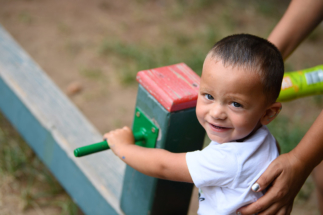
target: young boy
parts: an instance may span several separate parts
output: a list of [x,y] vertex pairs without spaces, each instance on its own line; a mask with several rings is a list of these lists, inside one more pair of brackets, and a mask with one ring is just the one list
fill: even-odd
[[244,34],[228,36],[215,44],[208,54],[204,62],[196,110],[196,114],[199,121],[212,141],[206,148],[201,151],[182,153],[172,153],[162,149],[145,148],[134,145],[134,138],[131,130],[127,127],[109,132],[103,136],[108,139],[110,147],[115,154],[126,163],[135,169],[147,175],[164,179],[193,183],[200,189],[199,206],[198,214],[213,214],[222,215],[235,214],[236,210],[255,201],[263,195],[251,191],[251,187],[265,169],[279,155],[275,139],[269,132],[265,125],[271,122],[277,115],[281,109],[281,104],[276,101],[280,91],[284,70],[283,60],[278,50],[266,40],[255,36]]

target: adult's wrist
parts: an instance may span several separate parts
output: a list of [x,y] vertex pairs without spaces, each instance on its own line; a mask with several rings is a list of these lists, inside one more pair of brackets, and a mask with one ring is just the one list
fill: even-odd
[[[296,147],[291,151],[289,153],[292,158],[294,158],[294,161],[298,167],[305,170],[310,174],[310,173],[322,160],[319,155],[320,154],[316,154],[312,153],[313,154],[307,153],[307,151],[302,149],[302,147]],[[302,143],[305,144],[307,143]]]
[[321,112],[313,124],[305,135],[297,146],[291,151],[292,155],[293,155],[307,165],[308,168],[312,169],[316,166],[322,161],[323,157],[323,134],[322,130],[323,124],[323,111],[321,111]]
[[307,156],[303,156],[303,154],[298,152],[298,150],[296,149],[291,150],[288,154],[292,167],[300,173],[306,175],[306,177],[310,174],[317,164],[316,163],[313,159],[311,159]]

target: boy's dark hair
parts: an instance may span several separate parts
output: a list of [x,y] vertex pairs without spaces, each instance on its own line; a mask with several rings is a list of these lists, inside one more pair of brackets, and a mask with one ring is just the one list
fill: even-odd
[[281,54],[277,48],[271,43],[265,39],[253,35],[245,34],[236,34],[224,38],[215,44],[209,53],[214,58],[222,60],[224,66],[230,65],[231,66],[241,66],[248,70],[256,71],[259,75],[264,86],[263,90],[268,102],[275,102],[279,95],[282,81],[284,73],[284,63]]

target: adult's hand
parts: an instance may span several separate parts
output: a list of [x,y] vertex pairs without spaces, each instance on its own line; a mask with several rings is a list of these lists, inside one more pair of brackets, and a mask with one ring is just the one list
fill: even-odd
[[264,190],[269,187],[269,188],[266,194],[255,202],[249,205],[238,210],[242,215],[251,215],[257,213],[260,215],[263,214],[273,214],[282,215],[289,214],[292,210],[293,203],[294,199],[302,186],[309,175],[312,169],[307,167],[298,157],[294,155],[293,150],[291,152],[281,155],[270,164],[270,165],[257,181],[260,188],[256,192],[260,192]]

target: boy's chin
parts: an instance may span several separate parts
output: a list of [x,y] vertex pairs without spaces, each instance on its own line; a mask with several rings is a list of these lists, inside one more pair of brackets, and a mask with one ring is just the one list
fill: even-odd
[[212,141],[216,142],[220,144],[231,142],[242,142],[252,134],[252,131],[251,133],[245,136],[246,137],[234,138],[225,138],[213,135],[208,135],[209,139]]
[[208,135],[209,139],[212,141],[216,142],[220,144],[227,142],[230,142],[230,140],[226,138],[216,137],[213,136],[215,135]]

